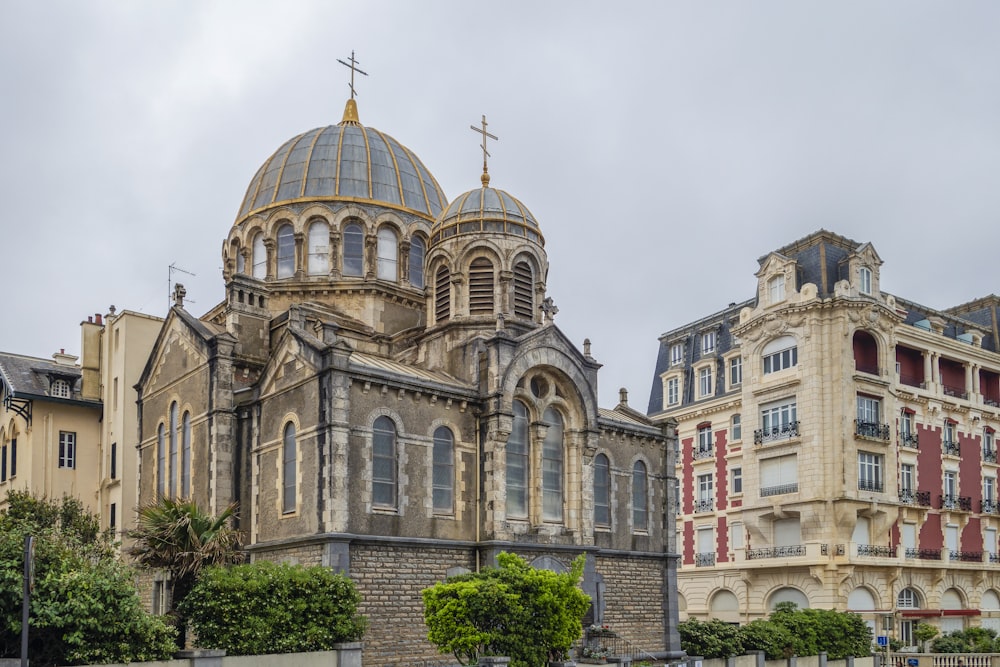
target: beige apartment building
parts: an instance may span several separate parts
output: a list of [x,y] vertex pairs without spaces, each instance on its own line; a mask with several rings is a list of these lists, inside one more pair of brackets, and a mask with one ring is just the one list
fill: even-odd
[[914,625],[923,619],[947,631],[978,625],[1000,629],[1000,575],[996,432],[1000,427],[999,297],[993,295],[940,311],[879,290],[882,261],[873,246],[822,230],[761,257],[755,296],[662,335],[648,414],[656,421],[674,418],[679,422],[677,468],[678,591],[681,618],[716,618],[740,623],[765,616],[780,602],[858,612],[880,633],[912,646]]

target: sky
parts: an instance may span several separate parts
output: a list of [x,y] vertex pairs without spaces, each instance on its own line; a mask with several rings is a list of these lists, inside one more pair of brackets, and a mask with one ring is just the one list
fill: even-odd
[[0,196],[2,200],[2,351],[48,358],[59,350],[80,354],[79,322],[112,306],[164,317],[169,306],[169,274],[187,287],[186,307],[199,317],[223,299],[222,245],[255,170],[288,138],[341,120],[351,72],[336,62],[354,57],[369,76],[356,79],[361,123],[391,135],[418,155],[451,199],[480,185],[481,137],[469,130],[484,114],[499,141],[491,144],[490,183],[522,200],[542,226],[549,260],[548,293],[559,307],[556,324],[579,347],[588,337],[600,363],[600,404],[613,408],[624,385],[632,407],[646,411],[660,334],[754,295],[758,257],[822,228],[874,246],[882,258],[881,289],[934,308],[947,308],[1000,290],[1000,2],[901,0],[649,2],[410,2],[317,0],[176,2],[10,0],[0,4]]

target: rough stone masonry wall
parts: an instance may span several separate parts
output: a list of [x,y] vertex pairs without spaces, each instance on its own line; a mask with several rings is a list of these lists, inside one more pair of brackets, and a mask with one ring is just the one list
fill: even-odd
[[451,549],[440,547],[381,545],[352,545],[351,558],[351,574],[358,587],[362,600],[360,612],[369,618],[369,628],[364,638],[363,662],[364,666],[419,665],[453,665],[456,659],[450,654],[441,654],[427,639],[427,630],[423,618],[422,590],[444,580],[450,567],[463,567],[471,570],[475,568],[474,551],[470,548]]
[[650,558],[599,555],[596,559],[596,569],[603,577],[605,585],[605,609],[604,622],[638,648],[650,652],[665,650],[664,637],[664,611],[662,607],[665,560]]

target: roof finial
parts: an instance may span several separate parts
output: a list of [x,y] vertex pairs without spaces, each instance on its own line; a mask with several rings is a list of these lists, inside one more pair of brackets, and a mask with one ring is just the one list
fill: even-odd
[[346,105],[342,123],[360,123],[355,100],[356,92],[354,84],[354,77],[356,72],[366,76],[369,75],[357,67],[358,61],[354,58],[356,52],[352,51],[349,63],[337,58],[339,63],[351,69],[351,79],[349,85],[351,95]]
[[498,137],[486,131],[487,123],[485,115],[482,115],[481,128],[471,125],[470,128],[474,131],[483,135],[481,147],[483,152],[483,174],[481,180],[483,187],[488,187],[490,179],[488,172],[488,158],[490,155],[487,149],[487,139],[489,138],[498,141]]

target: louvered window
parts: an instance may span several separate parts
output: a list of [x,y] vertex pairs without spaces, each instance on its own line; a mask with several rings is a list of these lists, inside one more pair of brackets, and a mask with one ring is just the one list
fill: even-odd
[[514,313],[516,317],[527,319],[533,319],[534,312],[533,301],[533,274],[531,266],[526,262],[518,262],[514,268]]
[[470,264],[469,273],[469,309],[470,315],[492,315],[494,308],[494,283],[493,264],[486,258],[477,258]]
[[442,322],[448,320],[450,316],[450,273],[447,267],[442,265],[437,270],[435,276],[435,318],[436,322]]

